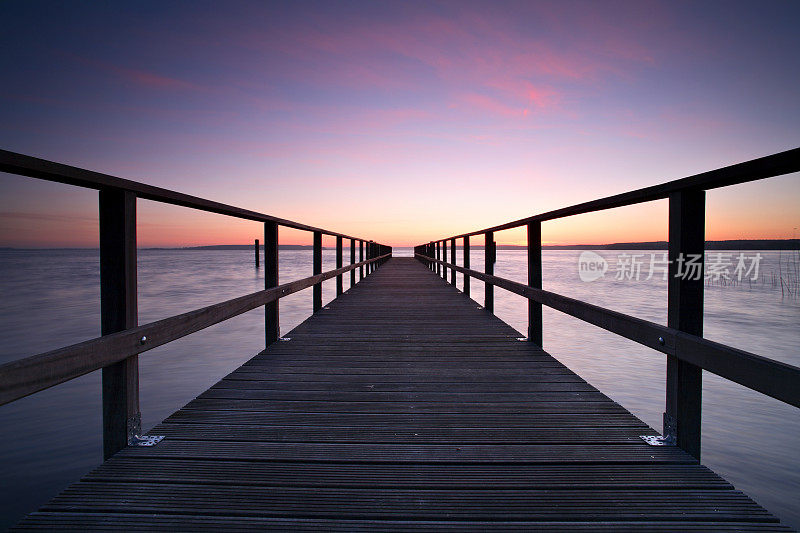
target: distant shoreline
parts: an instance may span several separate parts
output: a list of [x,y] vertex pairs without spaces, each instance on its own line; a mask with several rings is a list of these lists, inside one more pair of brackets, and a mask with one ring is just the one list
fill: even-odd
[[[751,240],[738,240],[706,241],[705,250],[800,250],[800,239],[753,239]],[[649,242],[636,242],[601,244],[556,245],[543,245],[542,248],[548,250],[667,250],[667,241],[651,241]],[[214,245],[190,247],[142,247],[141,250],[172,250],[207,251],[253,250],[254,244],[247,245]],[[28,248],[0,247],[0,251],[55,250],[96,250],[99,248]],[[280,245],[279,250],[311,250],[313,245]],[[497,248],[501,250],[524,250],[527,246],[513,245],[498,245]],[[471,249],[483,249],[484,245],[472,245]],[[334,247],[324,247],[325,250],[332,250]],[[457,244],[457,250],[463,247]],[[396,247],[400,248],[412,248],[410,247]],[[263,245],[259,247],[263,249]]]

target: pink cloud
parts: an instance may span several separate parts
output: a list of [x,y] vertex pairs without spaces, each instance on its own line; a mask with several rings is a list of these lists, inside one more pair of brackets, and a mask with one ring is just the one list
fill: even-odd
[[472,110],[477,110],[506,117],[523,117],[528,115],[529,111],[527,108],[509,106],[496,99],[486,95],[475,93],[467,93],[460,96],[459,101],[462,105],[458,106],[463,108],[465,107]]
[[107,68],[125,81],[145,87],[153,89],[184,90],[199,90],[200,86],[187,81],[171,77],[164,76],[151,72],[140,70],[108,65]]
[[74,61],[114,75],[125,82],[147,88],[161,90],[202,90],[205,88],[194,83],[174,77],[162,75],[157,73],[146,70],[125,67],[113,64],[93,58],[84,57],[62,51],[58,51],[58,53]]

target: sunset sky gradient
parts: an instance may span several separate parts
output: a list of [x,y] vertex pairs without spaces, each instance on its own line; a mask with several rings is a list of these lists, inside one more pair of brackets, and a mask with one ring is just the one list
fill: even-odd
[[[611,2],[63,2],[22,0],[0,2],[0,73],[0,147],[159,186],[397,246],[411,245],[682,177],[800,146],[800,1]],[[0,173],[0,247],[97,246],[97,192]],[[707,239],[791,238],[800,224],[800,176],[795,174],[708,193]],[[247,243],[260,236],[260,224],[139,201],[139,245],[178,246]],[[546,243],[595,243],[666,239],[666,201],[544,224]],[[311,243],[310,235],[284,230],[281,243]],[[500,243],[523,243],[521,232],[501,232]]]

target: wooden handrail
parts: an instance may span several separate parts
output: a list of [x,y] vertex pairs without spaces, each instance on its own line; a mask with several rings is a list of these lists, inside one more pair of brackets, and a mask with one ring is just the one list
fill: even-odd
[[234,317],[251,310],[368,264],[375,263],[388,258],[390,253],[375,258],[232,299],[158,321],[7,363],[0,367],[0,406],[10,402],[108,366]]
[[273,222],[285,227],[314,232],[319,232],[325,235],[354,239],[359,238],[265,214],[205,199],[171,190],[59,163],[5,150],[0,150],[0,171],[55,182],[99,190],[104,189],[117,189],[132,192],[139,198],[255,221],[264,222]]
[[521,227],[531,222],[540,222],[582,214],[668,198],[671,193],[688,190],[707,190],[754,181],[800,171],[800,147],[790,150],[687,177],[603,198],[577,204],[487,228],[440,239],[444,240],[455,239]]
[[665,326],[548,291],[438,260],[416,253],[416,258],[436,263],[501,288],[579,319],[663,353],[693,364],[703,369],[794,406],[800,408],[800,368],[718,343]]

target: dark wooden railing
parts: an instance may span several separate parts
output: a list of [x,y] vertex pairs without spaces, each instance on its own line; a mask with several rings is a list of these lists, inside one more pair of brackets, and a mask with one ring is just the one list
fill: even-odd
[[[104,457],[109,457],[141,436],[141,420],[139,408],[138,354],[167,343],[261,306],[265,306],[265,342],[267,346],[279,339],[279,299],[312,286],[314,313],[322,307],[322,282],[336,277],[336,297],[343,293],[342,275],[351,272],[351,285],[356,283],[356,271],[360,272],[359,281],[390,257],[393,250],[389,246],[165,189],[7,151],[0,150],[0,171],[99,190],[101,305],[101,337],[8,363],[0,366],[0,405],[12,401],[102,368],[103,427]],[[136,201],[140,198],[264,223],[264,249],[265,289],[260,291],[145,325],[138,326],[137,302]],[[313,232],[313,276],[279,285],[278,272],[279,263],[278,226]],[[322,273],[322,235],[334,236],[336,240],[336,269]],[[343,267],[342,244],[345,237],[351,241],[350,265]],[[355,261],[356,242],[359,247],[359,262]]]
[[[800,408],[800,368],[707,340],[703,338],[703,275],[696,279],[686,279],[678,274],[678,258],[699,255],[702,273],[705,235],[705,191],[800,171],[800,148],[689,177],[548,212],[492,227],[431,242],[415,247],[415,255],[447,280],[447,269],[451,271],[450,283],[455,284],[455,271],[464,274],[464,292],[469,295],[470,276],[485,282],[485,308],[492,313],[494,308],[493,287],[498,286],[528,299],[528,340],[542,346],[542,305],[548,306],[659,351],[667,355],[666,400],[663,432],[666,443],[675,443],[696,458],[700,458],[702,370],[706,370]],[[668,288],[668,314],[666,327],[542,289],[542,265],[541,222],[650,201],[669,199]],[[528,285],[493,276],[496,259],[495,232],[525,226],[527,230]],[[485,242],[485,271],[480,272],[469,268],[470,236],[483,234]],[[455,265],[455,239],[463,239],[464,266]],[[450,263],[446,262],[447,241],[451,249]]]

